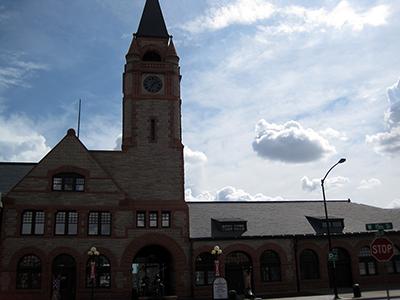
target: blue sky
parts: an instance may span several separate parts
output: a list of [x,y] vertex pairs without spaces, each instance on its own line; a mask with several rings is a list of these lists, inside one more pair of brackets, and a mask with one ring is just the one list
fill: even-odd
[[[186,199],[230,200],[321,199],[320,180],[339,157],[347,157],[347,162],[336,167],[325,184],[328,199],[344,199],[384,207],[400,206],[400,191],[398,184],[400,177],[400,42],[400,1],[333,1],[203,0],[160,0],[169,32],[173,37],[181,61],[183,113],[183,141],[185,145]],[[0,161],[37,161],[59,141],[70,127],[76,127],[78,98],[83,100],[81,139],[89,149],[115,149],[121,130],[121,80],[125,55],[138,24],[145,0],[93,0],[87,1],[19,0],[3,0],[0,5]]]

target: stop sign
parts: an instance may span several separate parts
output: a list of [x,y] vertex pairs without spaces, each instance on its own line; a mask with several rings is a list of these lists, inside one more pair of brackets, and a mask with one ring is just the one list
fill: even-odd
[[380,238],[376,238],[370,245],[371,249],[371,255],[378,261],[383,262],[388,261],[392,258],[394,254],[394,250],[393,243],[388,239],[384,237],[378,237]]

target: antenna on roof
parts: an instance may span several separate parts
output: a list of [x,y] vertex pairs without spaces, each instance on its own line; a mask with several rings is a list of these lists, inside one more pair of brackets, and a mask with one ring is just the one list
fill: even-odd
[[81,99],[79,99],[78,112],[78,118],[77,133],[77,137],[79,138],[80,131],[80,127],[81,111]]

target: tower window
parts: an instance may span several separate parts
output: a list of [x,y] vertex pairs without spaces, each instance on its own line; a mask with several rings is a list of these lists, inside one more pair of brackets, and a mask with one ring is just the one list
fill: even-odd
[[155,118],[151,118],[150,121],[150,140],[151,142],[155,142],[156,140],[156,120]]
[[157,52],[153,51],[148,51],[144,54],[143,59],[143,61],[161,61],[161,57]]

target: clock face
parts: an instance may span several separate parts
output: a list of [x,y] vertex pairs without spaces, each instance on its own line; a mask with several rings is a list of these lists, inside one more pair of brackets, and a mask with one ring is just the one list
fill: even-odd
[[156,93],[160,91],[162,89],[163,85],[161,78],[155,75],[150,75],[146,77],[143,82],[143,86],[145,90],[151,93]]

